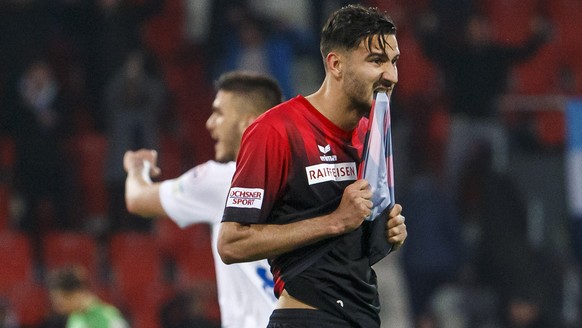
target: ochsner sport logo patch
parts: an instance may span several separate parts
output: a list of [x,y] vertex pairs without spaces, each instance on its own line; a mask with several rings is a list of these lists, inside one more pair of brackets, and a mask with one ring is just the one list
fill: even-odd
[[228,196],[226,207],[251,208],[255,208],[260,209],[262,205],[263,200],[264,190],[259,188],[244,188],[234,187],[230,189]]
[[337,181],[356,180],[356,166],[355,162],[350,162],[346,163],[326,163],[314,165],[306,167],[307,177],[309,185],[311,185],[329,181]]

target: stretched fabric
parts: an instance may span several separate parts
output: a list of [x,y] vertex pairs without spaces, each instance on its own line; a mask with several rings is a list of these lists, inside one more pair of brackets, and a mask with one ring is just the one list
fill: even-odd
[[372,200],[373,204],[372,214],[366,219],[370,221],[375,220],[385,209],[390,208],[395,204],[394,195],[394,183],[393,160],[389,98],[385,92],[377,92],[375,96],[370,113],[368,129],[365,140],[361,163],[358,172],[359,177],[368,180],[373,192]]

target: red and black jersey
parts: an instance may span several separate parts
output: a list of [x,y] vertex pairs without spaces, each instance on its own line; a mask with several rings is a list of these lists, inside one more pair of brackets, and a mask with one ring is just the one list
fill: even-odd
[[[328,214],[337,208],[345,188],[356,180],[368,121],[363,117],[357,129],[347,132],[335,125],[314,108],[304,97],[298,96],[266,112],[248,127],[243,136],[236,169],[227,200],[223,221],[257,224],[284,224]],[[293,296],[306,303],[345,318],[364,328],[379,326],[379,306],[375,273],[371,268],[369,241],[371,223],[366,221],[361,227],[350,233],[318,242],[279,256],[270,260],[277,296],[285,289]]]

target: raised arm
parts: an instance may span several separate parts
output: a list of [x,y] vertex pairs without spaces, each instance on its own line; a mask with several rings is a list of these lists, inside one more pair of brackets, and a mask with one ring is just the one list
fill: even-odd
[[127,173],[125,188],[125,195],[126,207],[130,213],[145,217],[153,217],[166,215],[160,201],[159,192],[160,184],[151,182],[150,176],[158,176],[161,170],[156,166],[157,160],[157,153],[153,150],[147,150],[143,149],[138,151],[129,151],[124,154],[124,168]]

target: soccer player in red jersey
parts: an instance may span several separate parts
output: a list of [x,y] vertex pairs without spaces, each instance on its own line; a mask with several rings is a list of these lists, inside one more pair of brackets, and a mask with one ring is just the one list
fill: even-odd
[[364,220],[371,214],[372,194],[368,181],[357,178],[357,169],[360,162],[368,119],[375,92],[384,91],[390,94],[398,80],[396,65],[400,55],[394,23],[387,15],[373,8],[351,5],[334,12],[322,30],[320,46],[326,74],[320,89],[307,97],[298,96],[268,111],[251,124],[243,136],[235,173],[227,199],[218,242],[219,255],[226,264],[268,258],[275,281],[275,292],[278,297],[277,307],[271,316],[268,327],[380,327],[378,294],[376,276],[371,266],[389,253],[402,245],[407,235],[401,207],[398,203],[373,220]]

